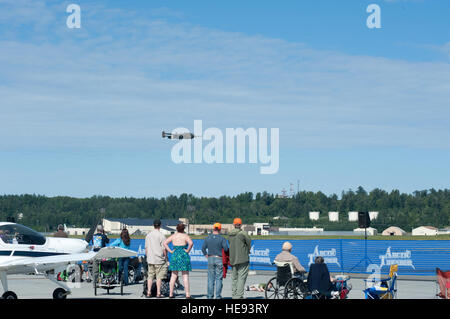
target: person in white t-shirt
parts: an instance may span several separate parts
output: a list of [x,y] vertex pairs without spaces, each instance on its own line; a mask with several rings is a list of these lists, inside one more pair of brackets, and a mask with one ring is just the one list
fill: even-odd
[[154,230],[147,235],[145,239],[145,249],[147,258],[148,268],[148,282],[147,297],[151,297],[151,289],[154,279],[156,278],[157,295],[155,296],[158,298],[164,298],[161,294],[161,286],[162,280],[166,278],[167,274],[167,254],[166,250],[164,246],[165,236],[160,232],[161,225],[161,221],[157,218],[154,222]]

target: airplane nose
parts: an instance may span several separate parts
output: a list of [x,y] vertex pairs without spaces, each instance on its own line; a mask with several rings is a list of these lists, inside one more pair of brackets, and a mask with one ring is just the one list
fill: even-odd
[[81,253],[85,251],[88,245],[89,244],[85,241],[81,239],[67,238],[51,238],[50,236],[49,241],[49,246],[47,247],[55,249],[58,251],[63,251],[69,253]]
[[70,239],[70,244],[65,247],[75,253],[81,253],[85,251],[88,245],[89,244],[85,241],[80,239]]
[[81,252],[85,251],[89,244],[85,241],[84,240],[80,240],[79,245],[80,252]]
[[69,241],[66,245],[64,241],[63,244],[67,250],[71,251],[74,253],[81,253],[85,251],[88,244],[86,241],[79,239],[69,239]]

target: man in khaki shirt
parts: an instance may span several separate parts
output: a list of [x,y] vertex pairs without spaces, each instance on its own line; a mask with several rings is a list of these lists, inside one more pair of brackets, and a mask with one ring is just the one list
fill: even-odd
[[275,257],[275,261],[280,262],[288,262],[292,263],[295,274],[297,272],[306,272],[306,271],[299,261],[298,258],[291,253],[292,249],[292,244],[289,242],[284,242],[282,248],[282,252]]

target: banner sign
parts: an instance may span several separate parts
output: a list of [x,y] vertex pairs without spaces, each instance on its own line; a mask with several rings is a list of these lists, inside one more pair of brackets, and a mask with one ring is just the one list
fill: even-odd
[[[250,253],[250,270],[276,270],[272,263],[281,250],[282,245],[285,241],[289,241],[293,246],[292,252],[307,271],[317,256],[322,256],[331,272],[358,273],[370,273],[369,269],[376,267],[384,274],[388,274],[390,265],[395,264],[399,266],[398,275],[436,275],[436,267],[445,270],[450,270],[450,240],[373,240],[331,239],[305,240],[267,240],[260,239],[252,241]],[[201,250],[203,241],[195,238],[193,247],[190,253],[192,269],[207,269],[207,261]],[[137,251],[140,255],[144,255],[144,239],[133,239],[131,243],[131,249]]]

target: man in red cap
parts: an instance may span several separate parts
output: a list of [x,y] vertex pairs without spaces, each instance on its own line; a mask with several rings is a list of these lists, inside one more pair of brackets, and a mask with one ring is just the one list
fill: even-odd
[[213,233],[206,237],[204,241],[202,246],[202,250],[203,254],[207,257],[208,263],[208,276],[207,295],[208,299],[212,299],[214,296],[214,289],[215,293],[216,299],[220,299],[222,298],[221,294],[223,285],[223,252],[228,252],[228,245],[226,239],[220,235],[221,227],[221,223],[215,223],[213,226]]
[[235,229],[231,231],[229,235],[230,251],[230,264],[232,267],[232,299],[243,299],[245,284],[249,270],[249,257],[251,246],[251,240],[248,234],[241,229],[242,225],[242,220],[239,218],[235,218],[233,222]]

